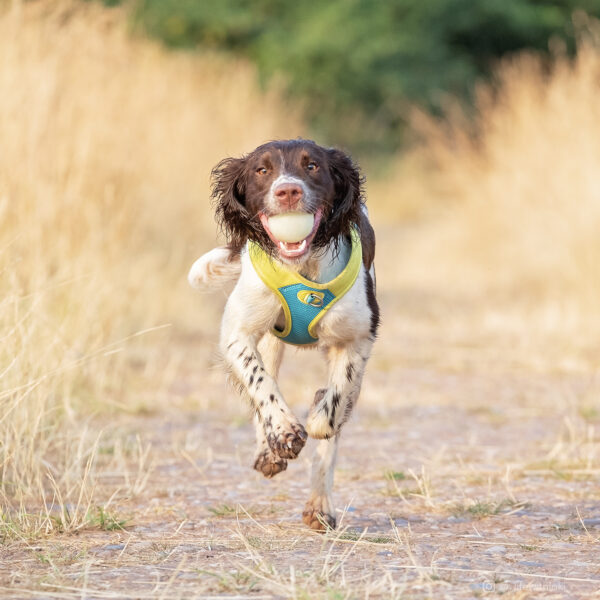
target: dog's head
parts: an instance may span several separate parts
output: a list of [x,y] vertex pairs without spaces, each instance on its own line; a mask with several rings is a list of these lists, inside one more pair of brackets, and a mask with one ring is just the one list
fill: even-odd
[[[212,172],[213,181],[212,196],[216,203],[217,218],[231,245],[241,247],[249,239],[258,243],[265,250],[287,263],[302,263],[316,249],[337,243],[341,236],[348,235],[353,225],[360,226],[364,216],[362,212],[362,180],[358,168],[346,154],[336,149],[324,148],[308,140],[298,139],[266,143],[242,158],[227,158],[220,162]],[[290,211],[306,212],[314,216],[313,229],[304,240],[292,243],[279,240],[269,228],[269,218]]]

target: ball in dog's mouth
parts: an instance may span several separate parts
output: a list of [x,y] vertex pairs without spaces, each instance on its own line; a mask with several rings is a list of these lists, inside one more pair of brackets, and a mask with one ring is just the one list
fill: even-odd
[[271,239],[275,244],[281,256],[289,259],[298,258],[306,253],[320,223],[322,212],[320,208],[315,214],[297,211],[281,213],[267,217],[264,213],[260,215],[261,223]]

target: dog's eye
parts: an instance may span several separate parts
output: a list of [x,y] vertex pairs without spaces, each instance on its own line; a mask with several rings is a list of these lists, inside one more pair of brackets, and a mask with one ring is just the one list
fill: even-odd
[[312,161],[307,164],[307,169],[310,171],[315,171],[318,169],[318,165],[313,161]]
[[260,175],[266,175],[267,173],[267,169],[264,167],[260,167],[255,171]]

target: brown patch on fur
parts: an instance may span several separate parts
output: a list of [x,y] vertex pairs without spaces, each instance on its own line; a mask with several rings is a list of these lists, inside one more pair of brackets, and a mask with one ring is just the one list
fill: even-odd
[[359,216],[359,222],[358,227],[359,227],[362,249],[362,253],[363,263],[366,269],[369,270],[375,258],[375,249],[376,243],[374,230],[365,214],[362,210]]
[[322,533],[336,528],[336,521],[335,516],[329,514],[323,510],[322,503],[317,499],[308,501],[302,514],[303,522],[311,529]]
[[371,312],[370,334],[374,338],[376,337],[378,328],[380,323],[380,312],[378,303],[375,294],[375,287],[373,279],[367,270],[365,274],[366,280],[366,288],[367,302]]
[[[308,436],[303,426],[300,423],[290,424],[290,430],[281,432],[271,432],[266,435],[267,441],[270,448],[273,453],[282,459],[295,459],[298,455],[304,446]],[[265,433],[269,428],[265,427]]]
[[269,448],[265,448],[262,452],[259,453],[255,460],[254,469],[262,473],[267,478],[271,478],[281,472],[286,470],[288,465],[287,460],[281,458],[273,453]]
[[227,244],[226,248],[230,251],[227,259],[229,263],[235,262],[239,262],[241,258],[240,254],[243,246],[234,246],[231,244]]

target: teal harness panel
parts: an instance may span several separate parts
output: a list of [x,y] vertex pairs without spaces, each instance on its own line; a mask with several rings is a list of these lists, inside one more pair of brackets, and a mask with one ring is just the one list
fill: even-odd
[[287,343],[297,345],[309,345],[318,342],[315,330],[320,320],[354,285],[362,266],[362,248],[358,230],[354,227],[350,233],[351,243],[351,251],[347,264],[339,274],[327,283],[321,283],[310,281],[293,269],[283,264],[265,251],[255,242],[248,241],[248,249],[253,268],[263,283],[279,298],[285,319],[284,329],[273,327],[272,333]]
[[309,325],[313,320],[335,297],[333,293],[327,289],[317,289],[309,287],[301,283],[298,283],[277,288],[286,303],[291,317],[291,329],[288,335],[280,338],[285,342],[297,345],[305,345],[315,343],[319,339],[312,336],[309,332]]

